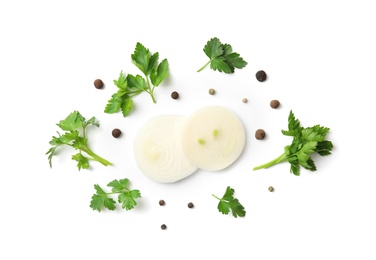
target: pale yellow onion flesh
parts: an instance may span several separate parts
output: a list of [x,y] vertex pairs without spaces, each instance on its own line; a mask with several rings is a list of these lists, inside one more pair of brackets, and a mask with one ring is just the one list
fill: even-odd
[[209,171],[216,171],[224,169],[236,161],[244,149],[245,143],[245,130],[241,121],[235,113],[224,107],[220,106],[207,106],[195,112],[188,118],[182,133],[182,140],[183,150],[186,156],[190,160],[192,164],[201,169]]
[[182,149],[181,140],[181,133],[187,119],[183,116],[177,115],[163,115],[150,118],[138,132],[135,138],[134,145],[134,153],[136,162],[140,170],[149,178],[157,182],[166,183],[172,183],[178,181],[187,177],[196,171],[197,167],[186,157]]

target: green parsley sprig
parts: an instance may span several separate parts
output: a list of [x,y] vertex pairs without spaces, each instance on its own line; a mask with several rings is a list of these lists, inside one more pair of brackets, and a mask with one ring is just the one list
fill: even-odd
[[138,75],[135,76],[130,74],[126,75],[123,71],[121,71],[118,79],[113,81],[118,90],[117,92],[112,95],[105,108],[104,112],[110,114],[116,113],[121,111],[124,117],[128,115],[132,109],[133,105],[133,98],[143,92],[147,92],[151,97],[153,102],[156,103],[154,92],[155,88],[161,84],[164,79],[168,76],[168,72],[169,64],[166,58],[159,63],[158,64],[159,53],[157,52],[153,54],[140,43],[137,43],[134,52],[131,56],[132,63],[142,72],[144,76]]
[[256,167],[252,170],[256,170],[270,167],[279,163],[285,162],[289,162],[291,166],[290,168],[290,172],[298,176],[300,175],[300,166],[311,171],[316,171],[317,169],[310,154],[317,153],[322,156],[330,155],[333,148],[333,145],[331,141],[325,140],[326,136],[329,132],[329,128],[318,125],[305,128],[301,126],[300,121],[296,118],[291,110],[288,119],[288,130],[282,130],[282,134],[284,135],[293,137],[292,143],[284,147],[284,153],[268,163]]
[[233,216],[236,218],[239,216],[239,217],[243,217],[247,214],[243,206],[239,201],[237,198],[234,198],[234,194],[235,190],[229,186],[228,186],[222,198],[217,197],[216,195],[212,194],[212,196],[216,198],[220,201],[217,207],[220,213],[227,215],[231,210]]
[[116,203],[114,199],[108,196],[118,194],[118,202],[121,203],[122,208],[128,211],[134,208],[137,204],[136,199],[141,198],[141,194],[139,190],[131,190],[127,187],[130,181],[126,178],[123,179],[117,180],[116,179],[107,184],[108,187],[112,187],[111,192],[106,192],[97,184],[94,185],[96,192],[92,197],[91,201],[90,206],[93,210],[97,210],[99,213],[102,209],[106,208],[109,210],[116,210]]
[[[47,152],[48,158],[51,169],[52,167],[52,158],[56,153],[57,148],[66,145],[70,146],[79,151],[78,153],[72,156],[73,160],[77,161],[77,165],[78,169],[89,169],[89,160],[97,161],[106,166],[112,165],[112,163],[103,158],[99,156],[90,149],[88,145],[88,140],[86,136],[86,130],[87,126],[92,125],[99,127],[99,123],[97,119],[93,117],[87,120],[77,111],[73,111],[63,120],[62,120],[57,124],[65,133],[61,135],[58,131],[58,136],[53,136],[51,141],[48,143],[52,146]],[[87,156],[84,155],[83,152],[87,154]]]
[[234,73],[235,68],[240,69],[246,66],[247,62],[242,59],[238,53],[232,51],[232,48],[230,44],[222,44],[218,38],[211,38],[204,47],[203,50],[210,60],[202,67],[196,72],[200,72],[210,64],[210,68],[214,70],[214,71],[218,70],[219,72],[223,72],[229,74]]

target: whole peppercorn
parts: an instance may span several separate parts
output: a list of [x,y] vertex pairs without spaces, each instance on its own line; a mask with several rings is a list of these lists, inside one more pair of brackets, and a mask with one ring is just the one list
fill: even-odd
[[164,223],[163,225],[162,223],[161,228],[163,230],[167,229],[167,227]]
[[188,203],[188,208],[193,208],[194,206],[195,205],[191,202]]
[[271,192],[275,191],[273,190],[275,189],[271,186],[267,189]]
[[264,139],[266,134],[264,130],[262,129],[258,129],[255,133],[255,137],[257,140],[261,140]]
[[242,101],[243,103],[247,103],[248,101],[248,99],[247,98],[243,98]]
[[94,82],[94,84],[95,88],[99,89],[103,88],[104,84],[102,80],[100,79],[96,79]]
[[260,82],[262,82],[266,80],[267,76],[268,75],[264,72],[266,71],[261,70],[257,72],[255,76],[256,76],[256,79]]
[[216,94],[215,93],[215,90],[211,88],[209,90],[209,94],[212,95]]
[[279,107],[280,103],[278,100],[272,100],[270,103],[271,108],[275,109]]
[[165,205],[165,201],[164,200],[160,200],[159,203],[160,207],[161,206]]
[[112,135],[115,139],[116,138],[120,137],[122,133],[121,130],[116,128],[117,129],[113,129],[112,131]]
[[180,98],[179,97],[179,96],[178,92],[175,91],[171,93],[171,98],[176,99]]

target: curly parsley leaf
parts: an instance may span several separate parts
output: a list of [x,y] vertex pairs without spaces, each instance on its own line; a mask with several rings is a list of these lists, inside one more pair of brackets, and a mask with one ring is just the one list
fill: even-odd
[[232,51],[232,48],[230,44],[222,44],[219,39],[215,37],[210,39],[204,47],[203,52],[208,56],[210,60],[202,67],[197,71],[200,72],[210,64],[210,68],[216,71],[223,72],[229,74],[234,73],[235,69],[240,69],[245,67],[248,63],[237,53]]
[[159,86],[168,75],[169,64],[166,58],[162,62],[158,63],[159,56],[158,52],[151,54],[151,52],[140,43],[137,43],[134,52],[131,56],[132,63],[142,72],[143,76],[137,75],[126,74],[121,71],[118,79],[113,81],[116,87],[117,85],[118,91],[113,94],[105,107],[104,112],[110,114],[116,113],[121,111],[124,117],[128,116],[133,107],[133,97],[134,97],[144,92],[148,93],[151,97],[153,102],[156,103],[156,100],[154,94],[155,87]]
[[106,185],[112,188],[110,192],[106,192],[97,184],[93,185],[96,192],[92,197],[90,204],[90,206],[93,210],[97,210],[99,213],[102,209],[106,208],[110,210],[116,210],[116,201],[109,196],[117,194],[118,196],[118,201],[121,205],[123,209],[128,210],[126,211],[133,209],[137,204],[136,199],[141,198],[141,194],[139,190],[131,190],[128,188],[129,180],[126,178],[118,180],[115,179]]
[[[61,146],[65,145],[70,146],[80,152],[72,156],[72,160],[77,161],[77,166],[79,170],[89,168],[89,160],[93,160],[97,161],[106,166],[112,165],[112,163],[104,159],[96,154],[89,148],[88,144],[88,140],[86,136],[86,129],[88,125],[99,127],[99,123],[97,119],[93,117],[87,120],[77,111],[73,111],[63,120],[59,121],[58,126],[66,132],[61,135],[58,131],[58,136],[53,136],[51,141],[48,143],[52,146],[47,152],[48,158],[51,169],[52,167],[52,159],[56,154],[57,149]],[[85,153],[86,155],[82,154]]]
[[229,186],[228,186],[222,198],[220,198],[213,194],[212,195],[220,201],[217,207],[219,212],[220,212],[227,215],[231,210],[232,215],[236,218],[239,216],[239,217],[243,217],[247,214],[243,206],[239,201],[238,199],[234,197],[234,194],[235,190]]
[[282,130],[282,134],[284,135],[293,137],[292,143],[284,148],[284,153],[268,163],[256,167],[252,170],[265,169],[279,163],[286,162],[290,162],[290,172],[297,176],[300,176],[300,166],[310,171],[316,171],[317,169],[315,164],[311,156],[312,154],[317,153],[322,156],[330,155],[333,148],[332,142],[325,139],[330,130],[329,128],[323,126],[317,125],[305,128],[301,126],[300,121],[296,118],[291,110],[288,119],[288,130]]

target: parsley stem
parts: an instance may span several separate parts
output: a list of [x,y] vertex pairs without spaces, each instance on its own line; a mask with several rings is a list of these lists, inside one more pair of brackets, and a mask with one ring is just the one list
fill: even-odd
[[96,160],[97,161],[106,166],[110,165],[114,165],[112,163],[101,157],[94,153],[90,148],[86,147],[83,147],[80,149],[92,157],[92,159]]
[[287,157],[285,153],[282,154],[276,158],[266,163],[259,166],[253,168],[253,170],[265,169],[270,167],[274,165],[282,162],[287,161]]
[[210,64],[211,60],[209,60],[205,65],[198,70],[196,71],[199,72],[201,71],[208,66]]
[[123,189],[123,190],[115,192],[106,192],[107,195],[111,195],[125,193],[130,192],[130,189],[126,188]]
[[87,139],[86,138],[86,128],[87,127],[83,126],[83,138]]
[[222,199],[216,196],[217,195],[212,194],[212,196],[219,200],[220,200]]
[[152,99],[153,103],[157,103],[156,102],[153,92],[149,92],[150,95]]
[[147,93],[149,93],[150,97],[151,96],[153,103],[156,103],[156,101],[153,93],[154,91],[155,86],[154,85],[151,89],[151,85],[149,79],[149,78],[145,73],[145,76],[148,88]]

